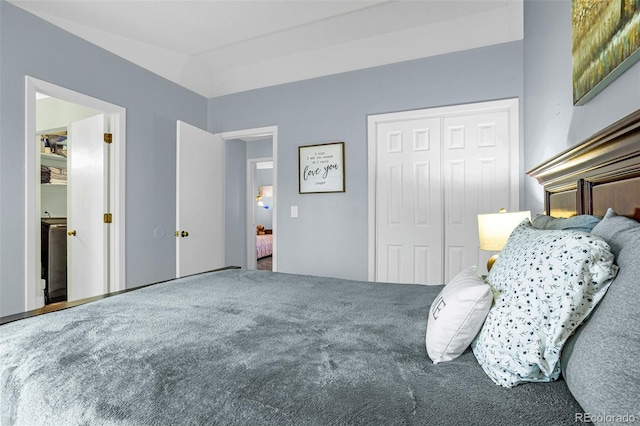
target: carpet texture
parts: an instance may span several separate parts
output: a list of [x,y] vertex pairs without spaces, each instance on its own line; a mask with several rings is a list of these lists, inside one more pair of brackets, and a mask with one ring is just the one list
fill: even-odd
[[195,276],[157,285],[65,310],[0,326],[0,424],[5,425],[287,425],[385,425],[408,424],[443,425],[549,425],[574,424],[575,413],[582,412],[562,381],[542,384],[529,384],[507,389],[492,384],[469,350],[454,361],[433,365],[427,355],[424,342],[429,304],[443,287],[370,283],[259,271],[233,270]]

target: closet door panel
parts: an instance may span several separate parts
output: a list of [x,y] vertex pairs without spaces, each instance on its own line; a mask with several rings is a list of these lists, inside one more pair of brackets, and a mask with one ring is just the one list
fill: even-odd
[[376,254],[376,280],[398,283],[438,284],[442,282],[442,207],[440,193],[440,118],[421,118],[412,120],[380,124],[378,130],[377,151],[376,220],[377,231]]
[[446,227],[444,231],[444,245],[447,255],[445,259],[446,281],[450,280],[458,272],[466,266],[481,265],[485,263],[480,257],[478,238],[477,217],[479,213],[498,212],[501,207],[507,208],[511,205],[510,200],[509,116],[507,111],[489,112],[475,112],[471,111],[467,114],[444,118],[443,168]]

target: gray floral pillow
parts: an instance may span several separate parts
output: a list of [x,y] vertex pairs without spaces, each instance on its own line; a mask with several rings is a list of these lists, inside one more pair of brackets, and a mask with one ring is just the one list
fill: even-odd
[[472,343],[473,352],[484,370],[495,383],[509,388],[523,382],[543,382],[557,379],[560,372],[560,354],[565,341],[590,313],[603,296],[617,272],[617,266],[613,262],[614,258],[607,243],[600,238],[581,231],[565,230],[541,230],[533,228],[527,219],[513,231],[487,278],[494,295],[494,303],[481,330]]

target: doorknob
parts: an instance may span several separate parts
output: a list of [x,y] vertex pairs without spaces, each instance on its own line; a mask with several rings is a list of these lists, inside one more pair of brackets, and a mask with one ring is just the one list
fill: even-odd
[[71,230],[67,232],[68,236],[76,236],[76,230]]
[[187,231],[182,231],[181,234],[182,237],[188,237],[188,235],[189,235]]

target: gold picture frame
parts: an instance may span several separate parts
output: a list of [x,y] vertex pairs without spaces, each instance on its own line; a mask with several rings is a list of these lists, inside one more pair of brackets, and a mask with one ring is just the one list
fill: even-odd
[[584,105],[597,94],[640,59],[640,6],[637,1],[621,0],[572,0],[572,47],[573,101],[576,106]]

